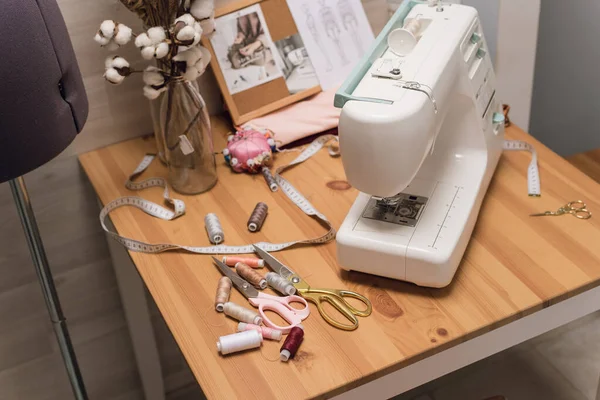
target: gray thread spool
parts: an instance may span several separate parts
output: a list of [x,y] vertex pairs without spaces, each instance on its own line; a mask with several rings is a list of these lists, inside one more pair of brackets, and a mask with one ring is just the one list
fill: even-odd
[[248,230],[251,232],[255,232],[260,230],[267,216],[268,212],[268,206],[265,202],[260,202],[256,204],[256,205],[248,221]]
[[210,213],[205,216],[204,220],[206,229],[211,243],[215,244],[219,244],[223,242],[224,238],[224,233],[217,215],[213,213]]
[[294,295],[296,292],[296,288],[289,282],[278,274],[274,272],[268,272],[265,277],[268,284],[270,286],[277,291],[282,294],[287,295]]
[[268,167],[263,167],[261,171],[264,178],[267,184],[272,192],[276,192],[278,189],[278,185],[276,181]]

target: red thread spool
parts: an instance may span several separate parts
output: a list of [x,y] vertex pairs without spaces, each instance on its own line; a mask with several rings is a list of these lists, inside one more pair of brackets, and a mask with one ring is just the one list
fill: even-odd
[[280,350],[280,361],[286,362],[290,359],[294,358],[303,340],[304,332],[302,328],[298,326],[291,329]]

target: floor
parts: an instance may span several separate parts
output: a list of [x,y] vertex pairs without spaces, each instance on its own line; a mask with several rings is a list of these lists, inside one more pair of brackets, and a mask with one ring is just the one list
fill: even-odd
[[[600,330],[600,311],[514,347],[431,382],[402,395],[396,396],[394,400],[594,400],[600,399],[598,388],[600,373],[600,341],[598,337]],[[171,394],[170,400],[200,400],[204,398],[200,389],[196,385],[191,385]]]
[[600,343],[598,336],[600,329],[600,311],[552,331],[448,375],[405,394],[396,397],[395,400],[480,400],[503,396],[508,400],[596,400],[600,373]]

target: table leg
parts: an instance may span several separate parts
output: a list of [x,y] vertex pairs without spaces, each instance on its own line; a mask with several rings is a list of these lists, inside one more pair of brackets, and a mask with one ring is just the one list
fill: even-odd
[[[127,322],[132,341],[134,353],[146,400],[165,400],[164,384],[159,355],[146,297],[144,284],[137,271],[126,249],[114,240],[107,237],[108,245]],[[107,225],[114,230],[111,222],[107,218]]]

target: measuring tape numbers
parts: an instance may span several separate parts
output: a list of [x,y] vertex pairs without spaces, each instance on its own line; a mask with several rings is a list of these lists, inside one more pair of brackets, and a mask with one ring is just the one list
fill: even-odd
[[503,149],[509,151],[529,151],[532,155],[530,163],[528,167],[528,196],[537,197],[541,196],[541,192],[540,181],[537,158],[537,153],[534,147],[530,144],[526,142],[517,140],[505,140],[503,144]]
[[[106,224],[106,217],[115,209],[126,206],[135,207],[154,217],[167,221],[175,219],[185,214],[185,203],[181,200],[175,199],[170,196],[166,179],[154,177],[138,182],[134,182],[148,167],[154,159],[155,155],[146,155],[125,183],[126,189],[138,191],[153,187],[164,187],[163,197],[170,207],[170,209],[137,196],[129,196],[121,197],[110,202],[103,207],[99,216],[101,225],[106,233],[129,250],[137,252],[152,253],[158,253],[171,250],[181,250],[199,254],[243,254],[254,253],[254,248],[250,245],[230,246],[226,245],[204,246],[199,247],[165,243],[159,244],[151,244],[121,236],[117,233],[110,230]],[[277,168],[274,177],[282,192],[298,207],[307,215],[316,219],[329,230],[323,235],[316,238],[299,240],[282,243],[259,242],[254,244],[271,253],[301,244],[314,244],[327,243],[335,238],[336,232],[332,225],[325,216],[316,209],[310,202],[280,174],[284,171],[309,159],[331,140],[338,140],[335,135],[325,135],[316,139],[295,159],[289,164]]]

